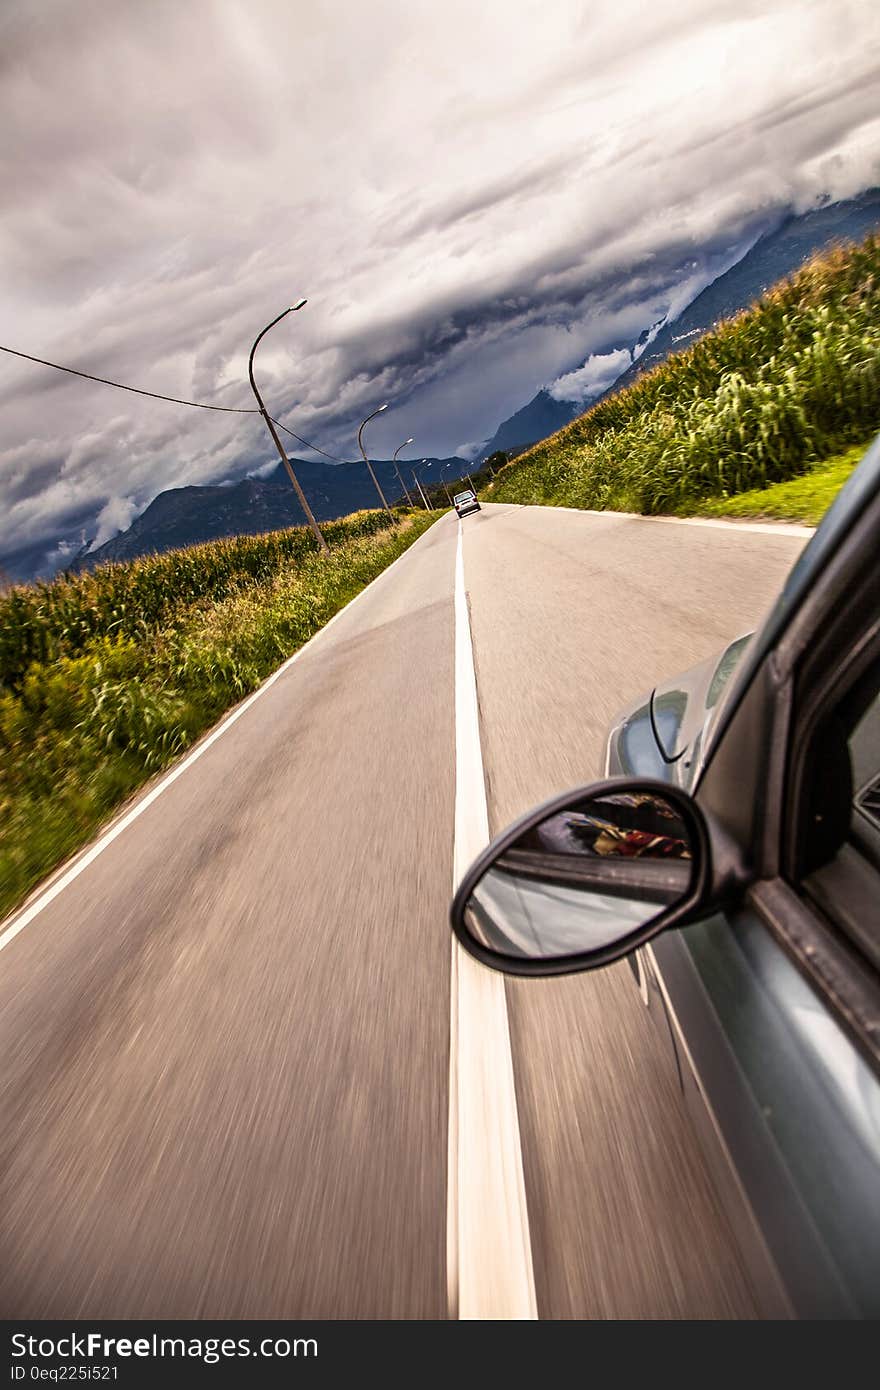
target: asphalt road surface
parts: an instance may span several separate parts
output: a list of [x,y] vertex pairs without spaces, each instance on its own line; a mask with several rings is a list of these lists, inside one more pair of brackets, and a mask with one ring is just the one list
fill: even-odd
[[[37,1318],[447,1317],[447,1137],[450,1049],[450,941],[446,917],[452,880],[455,785],[454,577],[459,524],[471,618],[489,820],[493,832],[543,796],[601,775],[605,732],[613,714],[656,682],[703,659],[760,621],[805,541],[800,533],[493,506],[462,522],[446,516],[331,625],[176,778],[8,942],[0,957],[0,1316]],[[669,1065],[625,963],[597,974],[505,985],[538,1315],[551,1318],[756,1317],[761,1313],[713,1190]]]

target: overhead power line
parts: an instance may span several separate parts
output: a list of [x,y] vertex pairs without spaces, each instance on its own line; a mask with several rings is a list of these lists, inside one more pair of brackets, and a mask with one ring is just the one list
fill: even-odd
[[0,345],[0,351],[83,378],[141,395],[192,407],[229,413],[259,413],[255,408],[232,408],[190,401],[144,390],[67,367]]
[[330,454],[305,440],[275,419],[269,416],[273,423],[292,437],[302,444],[327,458],[339,463],[346,463],[347,461],[334,455]]
[[[85,379],[144,396],[190,407],[229,413],[240,413],[257,414],[261,412],[255,408],[234,408],[191,401],[145,390],[87,373],[0,345],[0,351]],[[279,422],[273,419],[273,423],[290,435],[306,447],[340,464],[346,461],[323,450],[301,437]]]

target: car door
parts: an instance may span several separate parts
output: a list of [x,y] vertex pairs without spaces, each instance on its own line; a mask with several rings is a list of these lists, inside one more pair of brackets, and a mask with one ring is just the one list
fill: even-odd
[[874,1318],[880,1314],[880,581],[880,505],[875,484],[844,499],[826,534],[787,595],[784,622],[774,621],[712,747],[697,788],[697,801],[722,824],[752,865],[755,880],[742,901],[705,921],[659,936],[644,950],[645,968],[659,981],[676,1040],[683,1084],[716,1166],[740,1235],[764,1278],[768,1252],[797,1316]]
[[[661,745],[654,697],[612,730],[605,781],[559,794],[501,833],[467,870],[451,906],[451,925],[462,945],[480,962],[516,975],[547,976],[603,967],[638,949],[635,972],[647,1002],[660,995],[681,1078],[752,1271],[764,1314],[809,1317],[877,1317],[880,1310],[880,613],[880,440],[840,495],[794,568],[767,622],[743,648],[722,687],[696,680],[706,715],[687,720],[687,690],[674,727],[688,730],[681,748]],[[641,807],[676,827],[674,836],[655,827],[634,844],[633,817]]]

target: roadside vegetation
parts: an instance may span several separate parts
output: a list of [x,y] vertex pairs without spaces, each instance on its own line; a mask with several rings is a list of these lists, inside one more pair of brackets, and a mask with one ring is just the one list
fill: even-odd
[[[101,565],[92,573],[62,576],[49,583],[11,587],[0,598],[0,689],[16,689],[30,665],[78,655],[98,637],[142,639],[145,635],[171,622],[201,601],[220,601],[243,586],[262,583],[318,551],[317,541],[308,527],[296,527],[256,536],[240,536],[180,549],[126,563]],[[380,533],[390,525],[386,511],[365,511],[322,526],[328,545]]]
[[704,500],[693,509],[693,514],[698,516],[784,520],[816,526],[863,456],[866,448],[860,445],[808,468],[802,476],[762,489],[754,489],[726,498]]
[[[689,349],[666,360],[620,393],[601,402],[553,436],[517,457],[481,493],[484,500],[684,515],[702,511],[710,500],[722,504],[738,495],[803,477],[817,463],[834,459],[853,446],[863,446],[880,426],[880,238],[871,235],[861,245],[838,247],[810,261],[797,274],[769,290],[756,305],[722,324]],[[839,471],[830,472],[803,493],[805,506],[814,507],[820,493],[830,501]],[[807,519],[791,501],[791,519]]]
[[126,797],[185,750],[228,709],[251,691],[436,521],[438,513],[401,514],[393,527],[384,512],[364,512],[323,527],[332,551],[322,556],[307,528],[211,543],[36,586],[12,588],[0,598],[0,919],[61,861],[82,846]]

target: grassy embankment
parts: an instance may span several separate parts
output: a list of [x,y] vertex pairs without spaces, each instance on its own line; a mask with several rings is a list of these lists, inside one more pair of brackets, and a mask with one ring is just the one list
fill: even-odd
[[880,239],[872,235],[858,246],[839,247],[812,260],[794,276],[769,290],[754,307],[723,323],[692,347],[666,360],[616,396],[607,399],[506,466],[480,494],[486,500],[628,511],[648,514],[781,515],[793,520],[816,521],[851,470],[850,461],[880,427]]
[[365,512],[323,526],[332,551],[321,556],[307,528],[220,541],[125,564],[104,566],[92,574],[11,590],[0,598],[0,918],[52,868],[85,843],[122,800],[181,753],[234,704],[254,688],[426,530],[438,514],[416,513],[391,526],[384,512]]
[[779,519],[816,526],[865,453],[865,445],[858,446],[811,466],[802,476],[764,488],[752,489],[727,498],[703,500],[693,508],[693,515],[726,518]]

